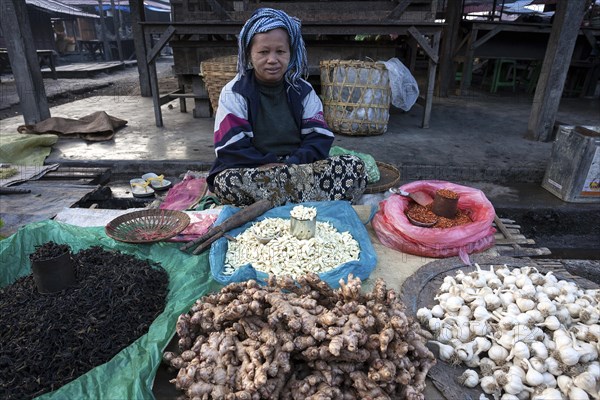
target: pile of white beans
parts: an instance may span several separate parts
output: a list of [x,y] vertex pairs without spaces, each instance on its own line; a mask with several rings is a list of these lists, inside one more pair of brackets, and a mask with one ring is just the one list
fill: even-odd
[[[320,273],[330,270],[344,263],[359,259],[360,248],[358,243],[349,232],[340,232],[328,222],[317,222],[315,237],[307,240],[299,240],[290,234],[290,220],[281,218],[268,218],[256,223],[236,237],[228,242],[228,249],[225,257],[224,274],[230,275],[243,265],[251,264],[256,270],[275,275],[288,275],[295,277],[309,272]],[[268,243],[264,244],[259,241],[257,237],[274,237]]]

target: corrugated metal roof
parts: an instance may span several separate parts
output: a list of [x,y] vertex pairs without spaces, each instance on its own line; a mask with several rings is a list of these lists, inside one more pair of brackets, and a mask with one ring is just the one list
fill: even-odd
[[[144,0],[144,4],[146,7],[150,7],[167,11],[171,11],[170,0]],[[98,0],[63,0],[63,2],[75,6],[98,6]],[[116,7],[117,6],[129,6],[129,0],[113,0]],[[103,5],[111,5],[110,0],[102,0]]]
[[48,11],[55,13],[72,16],[92,18],[99,18],[99,16],[95,14],[87,13],[74,6],[70,5],[54,0],[26,0],[26,4]]

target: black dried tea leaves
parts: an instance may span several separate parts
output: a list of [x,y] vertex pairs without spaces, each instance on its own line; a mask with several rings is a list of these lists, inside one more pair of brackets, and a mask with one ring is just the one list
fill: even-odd
[[[27,276],[0,290],[0,398],[8,400],[19,399],[30,399],[59,388],[94,368],[106,362],[147,332],[150,325],[164,309],[168,288],[168,273],[157,264],[115,251],[107,251],[98,246],[80,251],[72,256],[76,264],[77,284],[56,295],[38,294],[32,275]],[[51,249],[57,246],[47,245]]]
[[58,257],[71,250],[69,245],[63,244],[57,244],[51,241],[34,247],[36,248],[35,252],[31,253],[29,257],[31,262],[41,261],[53,259]]

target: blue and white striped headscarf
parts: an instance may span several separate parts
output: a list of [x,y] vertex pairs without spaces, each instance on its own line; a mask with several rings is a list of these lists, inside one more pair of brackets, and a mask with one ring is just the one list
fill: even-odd
[[247,51],[255,34],[260,33],[264,33],[279,28],[283,28],[288,32],[290,44],[290,61],[285,76],[285,80],[294,87],[303,75],[308,75],[307,55],[304,41],[301,34],[301,23],[299,19],[295,17],[291,17],[283,11],[270,8],[260,8],[255,11],[245,24],[240,33],[238,41],[238,71],[243,75],[250,64],[249,55]]

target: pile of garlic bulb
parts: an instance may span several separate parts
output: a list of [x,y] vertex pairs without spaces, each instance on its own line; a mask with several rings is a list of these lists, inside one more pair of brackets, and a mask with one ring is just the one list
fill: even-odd
[[[457,380],[468,388],[480,385],[483,392],[495,399],[574,400],[600,399],[600,364],[598,360],[600,349],[600,290],[583,290],[573,282],[558,279],[552,272],[543,274],[533,267],[510,268],[506,265],[490,266],[489,271],[475,264],[476,270],[469,273],[459,271],[453,276],[446,276],[435,298],[438,303],[431,308],[422,308],[417,311],[417,318],[435,337],[431,342],[439,347],[439,358],[450,363],[469,367]],[[482,393],[480,399],[490,399]]]

